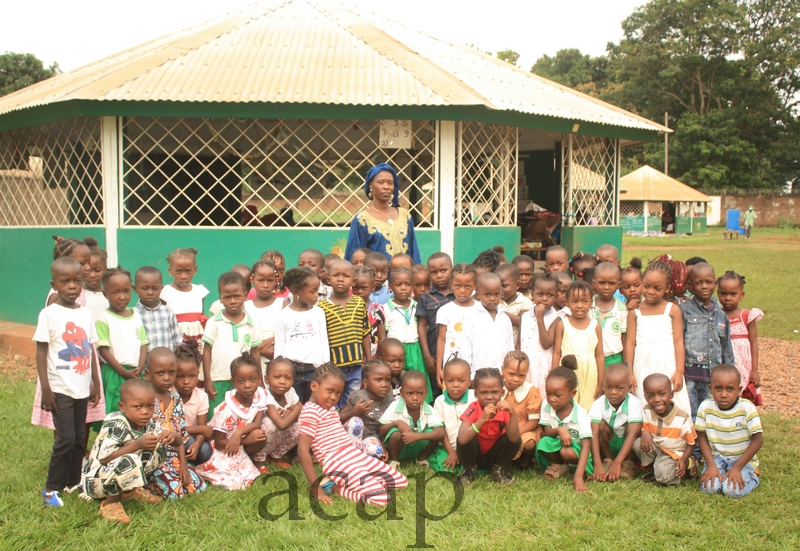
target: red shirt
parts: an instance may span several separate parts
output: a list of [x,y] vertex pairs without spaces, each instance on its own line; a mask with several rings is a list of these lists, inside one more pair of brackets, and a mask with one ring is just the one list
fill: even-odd
[[[508,412],[504,411],[497,411],[494,417],[485,422],[480,428],[480,432],[476,435],[480,448],[481,454],[486,454],[493,446],[498,439],[506,432],[505,427],[510,420],[510,416]],[[469,405],[466,411],[461,415],[460,420],[475,424],[483,415],[483,408],[477,400]]]

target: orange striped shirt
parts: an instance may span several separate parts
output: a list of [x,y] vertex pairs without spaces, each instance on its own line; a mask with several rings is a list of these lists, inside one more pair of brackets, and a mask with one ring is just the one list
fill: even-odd
[[664,417],[657,415],[648,404],[643,407],[643,421],[642,430],[652,433],[654,444],[663,452],[669,455],[674,459],[678,460],[689,444],[696,444],[696,434],[692,420],[691,415],[673,404],[673,408],[670,413]]

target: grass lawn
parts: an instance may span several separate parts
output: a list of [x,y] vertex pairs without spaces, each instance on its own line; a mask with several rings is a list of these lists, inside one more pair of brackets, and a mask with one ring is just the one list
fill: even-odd
[[[800,462],[800,420],[768,413],[763,419],[765,430],[761,487],[743,501],[702,495],[695,485],[666,489],[634,480],[610,485],[589,483],[590,492],[580,497],[572,491],[570,478],[547,483],[538,472],[517,473],[517,483],[512,489],[499,488],[484,477],[468,488],[458,511],[441,521],[428,521],[425,542],[438,549],[532,549],[546,546],[552,549],[715,549],[732,548],[756,550],[800,549],[800,487],[797,483],[796,467]],[[66,507],[59,509],[43,508],[40,493],[46,474],[52,434],[29,423],[34,384],[12,376],[6,379],[0,413],[6,437],[0,456],[2,479],[0,507],[0,549],[26,550],[91,549],[103,550],[219,549],[401,549],[416,543],[415,482],[397,495],[397,513],[403,520],[387,520],[385,516],[370,522],[358,518],[355,505],[338,497],[325,511],[330,515],[348,515],[343,521],[323,521],[312,513],[307,497],[308,488],[298,465],[288,470],[299,480],[299,513],[306,519],[267,521],[258,516],[259,501],[268,493],[286,490],[286,483],[277,478],[262,484],[260,479],[246,491],[230,492],[215,488],[180,501],[151,506],[128,502],[125,506],[133,522],[128,526],[113,525],[99,518],[98,503],[87,504],[74,495],[65,496]],[[446,514],[453,502],[453,491],[447,482],[437,481],[427,487],[426,506],[433,515]],[[269,511],[275,515],[286,509],[289,499],[282,495],[270,501]],[[403,471],[411,476],[423,470],[404,466]],[[366,513],[377,514],[379,510],[369,506]]]
[[729,269],[746,276],[746,295],[742,303],[743,308],[758,307],[766,313],[765,317],[758,325],[760,335],[787,340],[800,341],[800,310],[797,306],[797,298],[800,292],[800,229],[782,230],[774,228],[755,228],[751,240],[722,240],[722,228],[711,227],[707,234],[679,237],[623,237],[622,261],[625,266],[631,257],[640,256],[644,262],[666,252],[682,262],[693,256],[704,257],[714,268],[718,277]]

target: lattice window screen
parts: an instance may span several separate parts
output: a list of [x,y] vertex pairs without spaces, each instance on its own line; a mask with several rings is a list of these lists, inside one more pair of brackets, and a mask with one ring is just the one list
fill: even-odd
[[462,226],[489,225],[503,226],[516,225],[517,184],[518,176],[518,131],[517,127],[469,122],[459,122],[457,158],[458,162],[456,198],[457,225]]
[[620,216],[643,216],[643,202],[639,201],[621,201],[620,206]]
[[577,134],[568,134],[563,136],[563,200],[565,221],[570,225],[616,225],[615,209],[617,202],[617,195],[616,191],[618,183],[617,166],[617,151],[618,140]]
[[649,215],[655,217],[661,217],[663,213],[662,204],[660,201],[648,201],[648,207]]
[[103,225],[103,215],[100,122],[97,118],[79,117],[0,133],[0,226],[45,226],[68,225],[72,226]]
[[369,167],[380,162],[388,162],[396,168],[401,178],[401,206],[411,209],[417,227],[435,227],[436,126],[432,121],[413,121],[413,149],[382,149],[378,147],[380,120],[367,120],[154,118],[137,117],[125,119],[123,124],[124,180],[123,224],[138,226],[311,226],[346,227],[367,200],[363,192],[364,174]]

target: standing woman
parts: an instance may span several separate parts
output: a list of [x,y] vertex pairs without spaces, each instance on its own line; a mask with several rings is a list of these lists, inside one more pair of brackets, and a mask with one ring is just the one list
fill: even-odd
[[350,261],[354,252],[360,248],[365,247],[375,252],[380,252],[390,259],[395,255],[403,253],[408,254],[413,258],[414,264],[420,264],[420,257],[416,240],[413,221],[408,210],[399,207],[399,179],[394,167],[382,162],[367,171],[365,183],[365,191],[370,203],[355,216],[351,223],[345,255],[345,259]]

